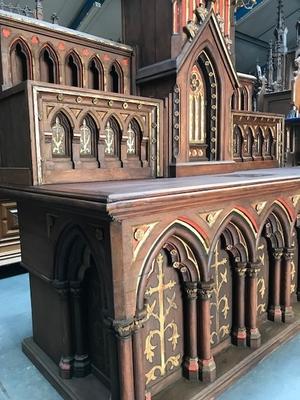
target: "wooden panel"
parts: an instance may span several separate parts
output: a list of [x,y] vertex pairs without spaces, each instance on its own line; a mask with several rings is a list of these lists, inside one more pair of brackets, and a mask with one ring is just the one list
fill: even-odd
[[211,267],[213,279],[215,283],[215,287],[213,291],[211,302],[211,344],[213,348],[230,337],[232,324],[232,276],[228,254],[221,247],[220,239],[216,246]]
[[20,243],[18,222],[18,218],[17,207],[16,203],[8,200],[2,200],[0,203],[0,265],[6,265],[18,262],[20,261]]
[[18,235],[18,219],[17,206],[15,202],[6,202],[0,204],[1,231],[1,239],[9,237]]

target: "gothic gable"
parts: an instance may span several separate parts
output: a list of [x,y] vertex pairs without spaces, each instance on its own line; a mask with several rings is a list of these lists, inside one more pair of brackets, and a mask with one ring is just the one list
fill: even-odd
[[178,74],[185,64],[191,64],[204,48],[207,48],[213,56],[223,78],[223,72],[227,75],[231,82],[233,88],[239,86],[238,78],[232,62],[229,50],[230,44],[230,40],[226,37],[226,42],[220,27],[220,26],[214,11],[210,11],[203,21],[197,22],[199,23],[192,22],[190,28],[187,24],[186,32],[189,38],[178,57],[177,58],[177,68]]

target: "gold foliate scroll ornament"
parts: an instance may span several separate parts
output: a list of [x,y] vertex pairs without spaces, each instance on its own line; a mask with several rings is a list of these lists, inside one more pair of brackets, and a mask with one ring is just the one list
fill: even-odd
[[145,293],[149,299],[147,306],[147,314],[148,318],[152,318],[157,321],[159,325],[158,329],[151,330],[146,338],[144,354],[148,362],[152,364],[154,360],[159,358],[159,363],[151,368],[146,374],[146,385],[166,374],[168,370],[171,370],[176,367],[180,364],[181,353],[173,354],[167,358],[166,353],[166,341],[171,343],[173,352],[176,353],[178,342],[180,336],[176,322],[174,320],[168,321],[169,314],[172,309],[177,310],[176,293],[174,288],[176,284],[175,280],[170,280],[169,282],[165,282],[163,270],[164,258],[160,252],[156,260],[158,268],[157,279],[157,286],[149,288]]
[[[211,344],[214,345],[221,341],[230,334],[230,323],[227,324],[230,309],[229,304],[229,300],[224,289],[228,284],[228,270],[227,266],[228,262],[227,258],[223,257],[220,257],[220,242],[218,242],[214,254],[214,261],[211,267],[214,274],[215,286],[213,293],[213,297],[211,301],[211,311],[215,308],[215,314],[212,313],[211,318],[215,318],[215,328],[211,334]],[[221,323],[221,315],[223,319],[223,323]]]
[[82,126],[80,128],[80,154],[82,155],[86,155],[88,156],[92,154],[92,150],[91,139],[92,133],[89,127],[87,126],[86,119],[84,119],[83,122]]
[[114,155],[115,150],[114,147],[115,132],[114,131],[111,127],[109,120],[106,125],[105,132],[104,130],[105,136],[105,154],[110,155],[110,156]]
[[59,117],[56,117],[55,123],[52,127],[52,154],[58,156],[64,156],[66,152],[65,141],[65,137],[66,135],[64,127],[61,125]]

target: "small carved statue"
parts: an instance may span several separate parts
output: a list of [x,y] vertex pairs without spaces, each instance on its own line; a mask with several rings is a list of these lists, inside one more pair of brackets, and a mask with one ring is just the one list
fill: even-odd
[[192,41],[196,35],[199,29],[199,27],[194,21],[190,20],[187,23],[186,27],[184,27],[184,30],[188,37],[190,41]]

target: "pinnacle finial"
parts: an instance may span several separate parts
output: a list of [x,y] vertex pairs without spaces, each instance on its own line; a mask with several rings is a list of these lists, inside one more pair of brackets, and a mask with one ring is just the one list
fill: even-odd
[[42,1],[44,0],[35,0],[36,5],[35,10],[35,17],[40,20],[43,20],[43,8]]

